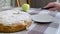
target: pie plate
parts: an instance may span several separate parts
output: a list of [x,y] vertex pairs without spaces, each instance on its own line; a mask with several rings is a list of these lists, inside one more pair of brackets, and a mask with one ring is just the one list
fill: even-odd
[[54,19],[54,17],[47,14],[39,14],[35,15],[32,15],[32,20],[37,23],[44,23],[42,24],[51,23]]

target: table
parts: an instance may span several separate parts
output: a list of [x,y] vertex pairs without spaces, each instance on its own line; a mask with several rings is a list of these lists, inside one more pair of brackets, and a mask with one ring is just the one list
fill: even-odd
[[[53,23],[47,24],[40,24],[34,23],[34,22],[33,20],[32,24],[28,30],[20,31],[21,32],[9,33],[0,33],[1,34],[56,34],[58,30],[59,26],[59,22],[58,24],[54,19]],[[38,14],[40,10],[41,9],[35,9],[31,8],[33,9],[28,10],[34,13],[30,13],[31,15]],[[11,10],[16,10],[21,11],[21,8],[15,8]],[[28,11],[28,13],[29,13],[29,12]]]

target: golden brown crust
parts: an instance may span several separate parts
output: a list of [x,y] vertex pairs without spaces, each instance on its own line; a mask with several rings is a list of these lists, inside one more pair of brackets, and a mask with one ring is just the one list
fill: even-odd
[[11,33],[11,32],[15,32],[19,31],[24,30],[31,25],[32,21],[28,22],[26,22],[26,25],[18,24],[15,25],[17,26],[5,26],[2,24],[0,24],[0,32]]
[[0,25],[0,32],[10,32],[8,33],[12,32],[15,32],[26,29],[26,26],[16,24],[18,25],[16,26],[6,26]]

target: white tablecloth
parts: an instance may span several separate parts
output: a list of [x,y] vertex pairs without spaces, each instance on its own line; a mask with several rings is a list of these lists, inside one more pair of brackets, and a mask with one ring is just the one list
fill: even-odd
[[[25,31],[15,32],[15,33],[0,33],[0,34],[34,34],[34,33],[37,34],[37,33],[40,34],[41,33],[41,34],[57,34],[57,32],[60,32],[58,31],[59,30],[59,24],[60,23],[59,20],[55,20],[54,23],[51,23],[51,24],[45,24],[44,26],[43,24],[36,24],[36,23],[33,23],[31,26],[28,30],[25,30]],[[29,14],[38,14],[40,12],[40,9],[30,9],[30,10],[29,9],[27,13],[29,13]],[[17,10],[17,11],[21,11],[21,8],[15,8],[11,10]],[[59,15],[59,14],[56,14]],[[45,31],[44,28],[45,28]],[[55,26],[57,26],[55,27]],[[41,27],[43,27],[41,28]],[[40,29],[38,30],[38,29]],[[42,32],[41,31],[42,30]],[[57,17],[57,16],[56,16]],[[40,28],[39,28],[40,27]],[[44,30],[44,31],[43,31]]]

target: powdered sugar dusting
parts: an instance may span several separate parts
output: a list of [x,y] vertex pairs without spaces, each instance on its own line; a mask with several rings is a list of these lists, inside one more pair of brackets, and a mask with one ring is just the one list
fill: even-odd
[[[12,10],[8,10],[6,11],[0,12],[0,19],[2,22],[2,24],[7,25],[9,25],[14,24],[18,22],[19,23],[24,24],[25,19],[26,21],[30,21],[31,19],[30,15],[27,13],[19,11]],[[1,20],[1,18],[2,18],[2,19]]]

